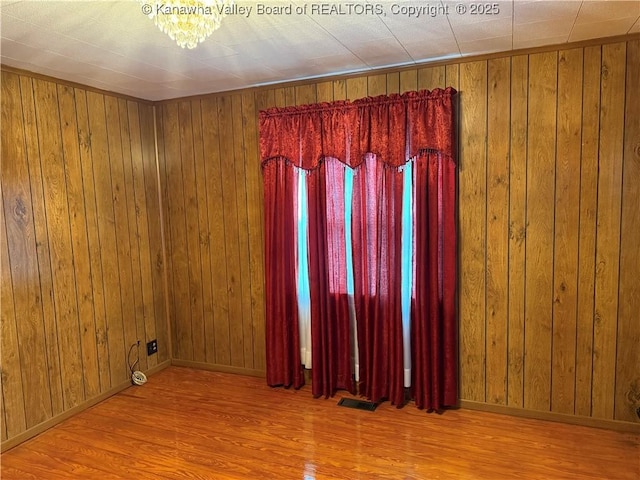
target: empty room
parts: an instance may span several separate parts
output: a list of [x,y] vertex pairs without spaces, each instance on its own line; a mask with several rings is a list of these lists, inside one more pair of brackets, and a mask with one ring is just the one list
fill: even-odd
[[74,1],[1,0],[0,409],[1,479],[297,479],[301,480],[558,479],[638,480],[640,471],[640,1],[569,0],[427,1],[186,0]]

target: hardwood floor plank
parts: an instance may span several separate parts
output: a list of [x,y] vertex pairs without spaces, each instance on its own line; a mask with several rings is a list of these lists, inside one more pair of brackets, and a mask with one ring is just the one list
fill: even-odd
[[337,399],[314,399],[308,386],[300,390],[272,389],[260,378],[171,367],[151,377],[145,386],[131,388],[73,417],[35,438],[2,454],[2,479],[115,478],[130,479],[175,478],[237,480],[250,478],[331,480],[464,478],[591,479],[632,480],[640,474],[637,459],[640,452],[640,435],[466,410],[447,410],[442,415],[428,414],[409,404],[400,410],[384,402],[373,412],[336,407]]
[[13,478],[20,478],[24,480],[39,480],[39,478],[36,474],[22,471],[12,467],[8,466],[3,466],[3,474],[11,476]]

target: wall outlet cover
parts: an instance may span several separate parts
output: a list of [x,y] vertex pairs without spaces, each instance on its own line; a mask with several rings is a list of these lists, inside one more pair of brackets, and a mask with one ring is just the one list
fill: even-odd
[[157,353],[158,346],[157,345],[157,340],[155,339],[148,342],[147,343],[147,355],[149,356],[154,354]]

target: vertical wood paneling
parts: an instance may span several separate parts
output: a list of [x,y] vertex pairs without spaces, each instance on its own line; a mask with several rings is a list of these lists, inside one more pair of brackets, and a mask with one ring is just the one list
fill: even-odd
[[372,75],[367,77],[367,96],[373,97],[387,94],[387,80],[386,75],[382,74],[377,75]]
[[[22,110],[24,126],[24,144],[26,148],[31,194],[32,220],[35,227],[36,257],[32,255],[30,240],[26,237],[27,245],[18,248],[26,248],[29,253],[28,262],[37,261],[36,269],[29,272],[29,282],[39,282],[39,291],[30,306],[32,308],[40,306],[42,327],[37,323],[32,326],[37,330],[29,332],[23,337],[21,333],[23,323],[19,322],[19,342],[23,344],[34,342],[37,348],[44,342],[44,357],[40,358],[37,349],[34,356],[29,356],[32,362],[44,369],[46,364],[48,376],[49,399],[45,396],[40,400],[44,402],[51,401],[51,414],[55,415],[63,412],[63,397],[59,348],[54,301],[51,259],[48,237],[38,134],[38,125],[36,119],[36,108],[37,100],[34,96],[32,79],[24,77],[20,77],[20,89],[22,96]],[[11,234],[9,216],[6,216],[8,234]],[[23,311],[17,298],[15,298],[17,311]],[[44,336],[39,335],[38,328],[44,328]],[[19,178],[8,175],[12,180]],[[12,254],[10,249],[10,262],[12,262]],[[28,421],[28,427],[35,425]],[[48,392],[38,388],[38,392]],[[14,296],[16,293],[16,287],[14,283]],[[44,373],[36,373],[40,376]]]
[[[172,357],[168,350],[168,332],[164,290],[164,269],[160,204],[159,200],[158,181],[159,172],[156,163],[154,132],[154,111],[152,106],[129,102],[132,137],[135,139],[133,123],[137,113],[140,131],[141,153],[142,157],[139,162],[133,163],[136,180],[136,204],[139,221],[140,243],[143,254],[146,248],[146,254],[141,255],[143,278],[143,292],[145,292],[145,301],[153,302],[146,314],[146,341],[158,338],[158,351],[157,358],[148,357],[149,368]],[[147,287],[152,289],[151,296],[147,297]],[[159,159],[162,145],[158,149]],[[166,237],[166,226],[164,231]]]
[[[7,438],[6,415],[3,398],[2,397],[2,378],[0,374],[0,441],[4,442]],[[2,317],[0,315],[0,322]]]
[[436,67],[420,68],[417,73],[418,77],[418,81],[417,86],[418,90],[432,90],[438,88],[445,88],[445,78],[446,66],[440,66]]
[[[316,84],[308,84],[295,87],[295,105],[305,105],[312,104],[316,103]],[[240,125],[241,129],[242,131],[242,125]]]
[[413,69],[414,70],[405,70],[400,72],[399,79],[399,83],[400,93],[404,93],[408,91],[414,91],[418,89],[418,85],[417,70]]
[[166,165],[166,186],[168,202],[168,239],[170,246],[170,260],[168,268],[172,271],[172,281],[169,288],[173,293],[172,311],[173,327],[173,342],[174,350],[171,354],[177,358],[192,359],[191,328],[191,300],[188,263],[188,249],[186,233],[186,219],[183,190],[182,171],[180,147],[180,140],[175,132],[179,132],[178,109],[177,104],[168,104],[163,107],[163,132],[172,132],[163,136],[164,154]]
[[525,273],[526,269],[525,258],[527,222],[526,218],[527,146],[527,114],[529,73],[528,68],[528,56],[511,57],[511,81],[510,122],[511,126],[509,180],[509,235],[508,322],[507,326],[508,354],[507,405],[523,408],[524,398],[524,338],[525,316]]
[[184,359],[189,360],[201,360],[205,358],[203,311],[201,261],[200,250],[201,236],[199,222],[199,209],[206,207],[198,203],[195,167],[193,130],[192,119],[191,102],[183,101],[178,104],[178,118],[180,153],[180,157],[174,160],[181,163],[186,227],[186,248],[189,291],[190,317],[185,318],[184,329],[185,335],[184,339],[187,343]]
[[[0,337],[0,363],[1,365],[5,357],[2,351],[7,344],[10,350],[17,342],[15,339],[15,309],[13,303],[13,293],[11,284],[5,276],[0,277],[0,299],[7,308],[0,311],[0,334],[6,332],[10,335],[3,345],[4,338]],[[3,396],[4,396],[4,374],[2,369],[0,369],[0,441],[4,442],[7,438],[7,418]],[[0,209],[0,265],[8,265],[8,259],[6,233],[6,228],[4,220],[4,211]],[[15,371],[19,372],[20,368],[16,368],[15,355],[9,361]],[[19,393],[22,393],[20,385]]]
[[[225,226],[227,284],[229,299],[229,341],[231,366],[244,367],[244,353],[242,291],[242,281],[240,263],[239,229],[236,184],[234,147],[232,98],[228,97],[218,97],[217,108],[220,132],[220,163],[222,183],[222,192]],[[295,96],[293,87],[284,89],[284,96],[286,107]]]
[[[446,86],[451,86],[457,90],[459,89],[459,72],[460,68],[458,64],[453,64],[445,66],[445,82]],[[458,126],[459,128],[459,121]]]
[[399,73],[388,73],[386,76],[386,84],[387,94],[391,95],[392,94],[396,94],[400,93],[400,80]]
[[149,113],[148,119],[149,130],[152,134],[150,138],[151,145],[149,148],[156,161],[151,163],[149,170],[149,178],[154,180],[150,183],[154,187],[155,199],[148,204],[155,207],[160,214],[159,218],[153,220],[158,222],[159,230],[154,231],[161,234],[151,238],[155,238],[157,264],[153,275],[158,278],[158,284],[164,287],[158,292],[163,295],[156,301],[163,306],[163,318],[157,317],[156,322],[156,327],[160,332],[158,339],[166,338],[166,343],[158,345],[159,361],[170,360],[173,356],[173,327],[171,312],[171,300],[173,294],[169,287],[173,282],[173,272],[169,267],[167,247],[168,241],[168,204],[166,184],[163,180],[167,175],[166,159],[164,152],[163,122],[155,116],[163,111],[154,107],[148,109]]
[[207,362],[225,365],[230,365],[231,360],[230,351],[229,322],[229,295],[227,283],[225,213],[223,206],[223,195],[221,157],[217,102],[215,98],[202,100],[202,109],[204,149],[206,153],[205,170],[207,185],[209,226],[211,238],[211,249],[210,268],[213,273],[212,283],[213,297],[213,331],[214,335],[213,344],[215,351],[207,351]]
[[[318,103],[330,102],[333,101],[333,83],[329,81],[316,84],[316,98]],[[260,101],[257,94],[255,104],[260,106]],[[266,103],[263,104],[266,105]]]
[[127,118],[129,129],[131,154],[130,179],[133,195],[129,202],[133,202],[135,215],[129,217],[135,220],[131,227],[135,229],[135,233],[132,237],[132,249],[139,252],[138,261],[138,279],[140,286],[139,310],[137,314],[138,320],[138,340],[142,342],[139,348],[142,368],[154,367],[157,363],[157,355],[147,357],[145,347],[146,342],[157,338],[155,320],[157,314],[155,310],[152,279],[152,273],[149,240],[148,212],[146,198],[146,189],[144,175],[143,152],[143,139],[141,135],[141,130],[138,105],[134,102],[126,102],[124,114]]
[[503,112],[509,112],[510,96],[510,58],[502,58],[488,61],[488,66],[487,177],[486,181],[487,195],[487,217],[486,298],[486,399],[487,403],[506,404],[507,394],[507,347],[508,293],[508,270],[509,210],[504,208],[509,202],[509,173],[510,117]]
[[284,106],[292,106],[296,105],[296,88],[292,86],[288,87],[283,88],[284,104]]
[[63,408],[67,410],[76,406],[84,399],[84,387],[81,376],[77,372],[82,372],[82,361],[80,349],[80,333],[78,327],[78,308],[76,292],[76,282],[69,224],[69,204],[62,147],[61,131],[57,92],[55,84],[39,80],[33,80],[33,95],[39,99],[36,109],[36,120],[38,124],[38,144],[40,151],[40,166],[42,170],[42,184],[43,188],[53,285],[56,329],[60,332],[59,337]]
[[135,314],[135,303],[133,287],[132,261],[127,204],[126,182],[124,176],[124,160],[119,107],[117,98],[106,96],[105,101],[106,124],[108,139],[109,162],[112,185],[111,198],[112,196],[115,227],[116,261],[118,269],[118,283],[121,294],[121,313],[123,337],[124,342],[120,348],[110,345],[111,359],[121,357],[124,368],[111,378],[119,383],[130,377],[128,361],[128,353],[130,346],[137,342],[137,334]]
[[[279,88],[273,88],[274,101],[273,106],[281,108],[295,105],[295,87],[283,87]],[[224,98],[223,96],[219,98]]]
[[640,405],[640,307],[640,283],[637,276],[640,271],[640,251],[638,237],[640,230],[640,157],[640,97],[636,94],[640,89],[640,40],[627,43],[626,101],[624,135],[624,149],[621,228],[618,328],[616,370],[615,415],[616,420],[637,421],[636,410]]
[[487,142],[487,62],[473,62],[460,65],[460,147],[458,163],[459,167],[459,286],[459,321],[460,327],[459,342],[460,398],[485,402],[485,369],[486,353],[485,344],[486,332],[485,328],[486,284],[486,218],[487,200],[486,196]]
[[84,387],[83,398],[94,398],[100,391],[100,380],[98,373],[98,361],[94,315],[94,304],[93,293],[91,289],[91,277],[88,239],[85,225],[86,217],[85,204],[78,137],[78,129],[75,100],[75,96],[72,88],[59,85],[58,92],[63,150],[69,212],[70,231],[73,251],[78,311],[78,321],[80,333],[80,345],[82,368],[78,370],[83,372],[82,378]]
[[[1,374],[2,386],[2,407],[3,439],[10,438],[26,430],[26,420],[21,367],[20,350],[18,346],[18,337],[14,299],[13,285],[8,271],[10,267],[9,260],[7,231],[6,227],[4,209],[0,209],[0,260],[2,267],[2,273],[0,288],[0,301],[2,305],[0,312],[0,337],[2,370]],[[4,159],[9,158],[4,154],[9,152],[8,139],[2,142],[2,153]],[[3,123],[10,116],[4,117],[4,107],[2,119]],[[5,173],[3,169],[3,177]]]
[[107,337],[107,325],[103,276],[101,257],[101,248],[98,227],[98,217],[93,173],[92,144],[92,136],[89,124],[87,97],[85,90],[75,89],[76,111],[78,126],[78,137],[82,175],[82,183],[85,193],[85,225],[87,232],[91,278],[90,283],[92,294],[98,369],[93,375],[99,378],[100,391],[105,391],[111,387],[109,349]]
[[311,85],[306,85],[301,87],[296,88],[296,105],[300,106],[301,105],[307,105],[316,103],[317,96],[315,88],[307,88]]
[[558,65],[558,83],[557,128],[555,205],[554,272],[552,351],[552,383],[551,410],[568,414],[574,412],[577,308],[579,211],[580,185],[575,180],[580,167],[582,92],[573,86],[582,84],[582,67],[583,57],[582,48],[559,52]]
[[[173,256],[169,250],[172,244],[172,229],[173,231],[169,185],[170,157],[167,156],[168,151],[164,133],[165,123],[165,109],[157,107],[156,112],[157,117],[155,123],[158,161],[158,169],[160,176],[161,190],[160,201],[164,218],[165,226],[165,238],[167,254],[166,261],[166,271],[167,293],[168,303],[167,307],[170,328],[168,333],[170,334],[169,343],[171,347],[170,354],[170,359],[176,355],[176,318],[174,312],[176,302],[176,293],[173,288],[175,280],[175,272],[172,266]],[[182,219],[173,219],[173,221],[179,221]]]
[[205,163],[205,156],[203,147],[201,101],[191,101],[191,109],[193,136],[193,145],[195,176],[195,186],[197,198],[198,226],[198,235],[200,250],[200,258],[193,261],[198,261],[201,266],[200,270],[202,295],[202,316],[201,321],[194,325],[194,360],[200,362],[206,362],[209,352],[213,347],[214,336],[213,331],[213,305],[211,291],[212,273],[210,267],[210,250],[211,246],[209,229]]
[[593,359],[592,406],[592,415],[601,418],[612,419],[614,414],[616,345],[618,322],[618,284],[619,278],[621,205],[624,123],[625,76],[626,52],[624,42],[602,46],[601,103],[607,107],[600,110],[600,131],[597,218],[596,249],[595,308]]
[[[2,441],[10,441],[27,430],[97,397],[128,380],[126,353],[130,342],[146,334],[141,305],[145,275],[140,267],[141,259],[149,250],[136,240],[141,236],[137,221],[147,223],[145,200],[135,198],[134,163],[140,161],[140,133],[131,136],[125,100],[26,75],[2,72],[2,188],[3,204],[0,248],[2,256],[2,326]],[[146,358],[141,358],[140,369],[147,366]]]
[[583,78],[582,143],[580,181],[579,265],[578,288],[578,313],[576,346],[575,415],[591,416],[591,402],[593,363],[593,336],[595,285],[596,218],[598,191],[597,179],[598,171],[599,129],[601,53],[601,46],[586,48],[584,54]]
[[285,89],[283,88],[277,88],[273,90],[272,90],[274,98],[273,106],[281,108],[286,106],[285,93]]
[[[144,370],[148,369],[147,357],[144,353],[144,343],[141,350],[138,342],[142,343],[145,339],[144,302],[142,290],[142,283],[140,265],[140,258],[141,252],[138,240],[139,236],[136,214],[134,182],[132,166],[132,153],[131,136],[126,99],[118,99],[118,111],[122,149],[123,184],[127,208],[127,224],[129,236],[124,242],[128,242],[130,254],[129,263],[131,270],[131,279],[133,303],[133,311],[129,323],[129,330],[131,337],[129,347],[127,351],[127,365],[131,366],[137,361],[136,369]],[[132,211],[128,211],[131,204],[133,206]],[[136,347],[131,346],[136,343]]]
[[[4,215],[9,252],[9,264],[2,269],[3,275],[10,274],[13,289],[14,307],[16,312],[17,348],[20,352],[20,370],[15,372],[8,371],[7,375],[22,376],[22,392],[27,429],[51,417],[53,407],[62,409],[62,395],[59,381],[60,371],[54,371],[52,377],[48,375],[46,336],[41,333],[53,330],[54,317],[44,318],[41,287],[39,283],[39,258],[36,252],[38,237],[34,227],[38,224],[32,202],[27,155],[33,151],[24,151],[27,129],[23,127],[20,97],[21,86],[17,75],[2,73],[2,121],[4,137],[2,143],[2,191]],[[54,396],[51,391],[51,378],[58,381]],[[20,345],[29,345],[30,355],[26,355]],[[55,397],[56,405],[51,404]]]
[[524,407],[536,410],[550,410],[552,327],[553,263],[555,176],[555,154],[557,75],[557,52],[529,55],[529,70],[537,74],[529,76],[528,143],[527,162],[527,220],[526,265],[525,334]]
[[[264,274],[263,249],[264,241],[263,218],[263,190],[258,151],[258,132],[256,102],[252,92],[248,92],[242,95],[242,112],[246,170],[246,204],[248,219],[249,259],[250,269],[251,304],[253,348],[252,368],[261,371],[265,371],[265,337],[264,324],[265,320],[264,301]],[[325,82],[330,86],[330,82]]]
[[346,84],[346,80],[335,80],[333,83],[333,100],[347,100]]
[[347,99],[352,101],[358,99],[363,98],[367,96],[367,78],[365,77],[347,78],[346,85],[346,93]]
[[[91,149],[91,155],[93,162],[93,180],[98,222],[97,229],[99,249],[96,253],[100,256],[103,278],[103,290],[105,294],[105,310],[107,322],[104,333],[109,352],[109,373],[111,385],[117,384],[121,380],[126,369],[124,354],[124,335],[122,323],[122,317],[121,298],[119,284],[119,273],[117,260],[116,235],[114,226],[115,220],[113,209],[112,190],[104,100],[103,96],[87,91],[87,99]],[[121,346],[123,351],[115,351],[116,346]]]
[[[252,260],[262,273],[259,284],[262,294],[258,304],[260,315],[255,323],[254,343],[256,350],[256,356],[254,363],[256,369],[262,371],[266,370],[265,310],[264,291],[265,293],[264,276],[264,200],[263,182],[260,164],[259,143],[255,143],[255,153],[256,170],[254,174],[253,185],[259,184],[254,189],[254,195],[258,195],[259,203],[260,224],[253,227],[260,228],[261,237],[259,250],[252,248]],[[256,92],[255,99],[255,115],[253,124],[249,123],[254,129],[255,141],[259,142],[259,136],[257,118],[258,113],[274,105],[274,100],[272,91]],[[333,101],[334,89],[334,82],[330,81],[318,84],[316,91],[317,101]],[[259,258],[254,257],[259,254]]]
[[[253,369],[253,340],[251,294],[250,255],[249,247],[246,172],[246,146],[244,142],[244,126],[242,114],[242,96],[236,93],[232,98],[232,123],[234,151],[235,195],[236,196],[238,233],[238,257],[240,269],[239,273],[240,291],[242,309],[240,318],[234,327],[239,330],[242,337],[243,359],[242,367]],[[300,92],[296,91],[296,99],[300,96],[308,99],[310,103],[315,103],[315,89],[313,84],[303,87]]]

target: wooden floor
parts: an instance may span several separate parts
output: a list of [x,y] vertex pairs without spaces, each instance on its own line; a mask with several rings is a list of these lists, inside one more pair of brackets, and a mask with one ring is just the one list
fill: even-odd
[[464,410],[450,410],[441,415],[424,413],[411,405],[399,410],[385,403],[373,413],[336,406],[337,399],[313,399],[307,387],[299,391],[268,388],[262,379],[172,367],[154,375],[143,387],[133,387],[64,422],[35,438],[3,454],[1,458],[1,476],[2,480],[19,479],[218,479],[300,480],[401,479],[609,479],[637,480],[640,476],[640,435]]

